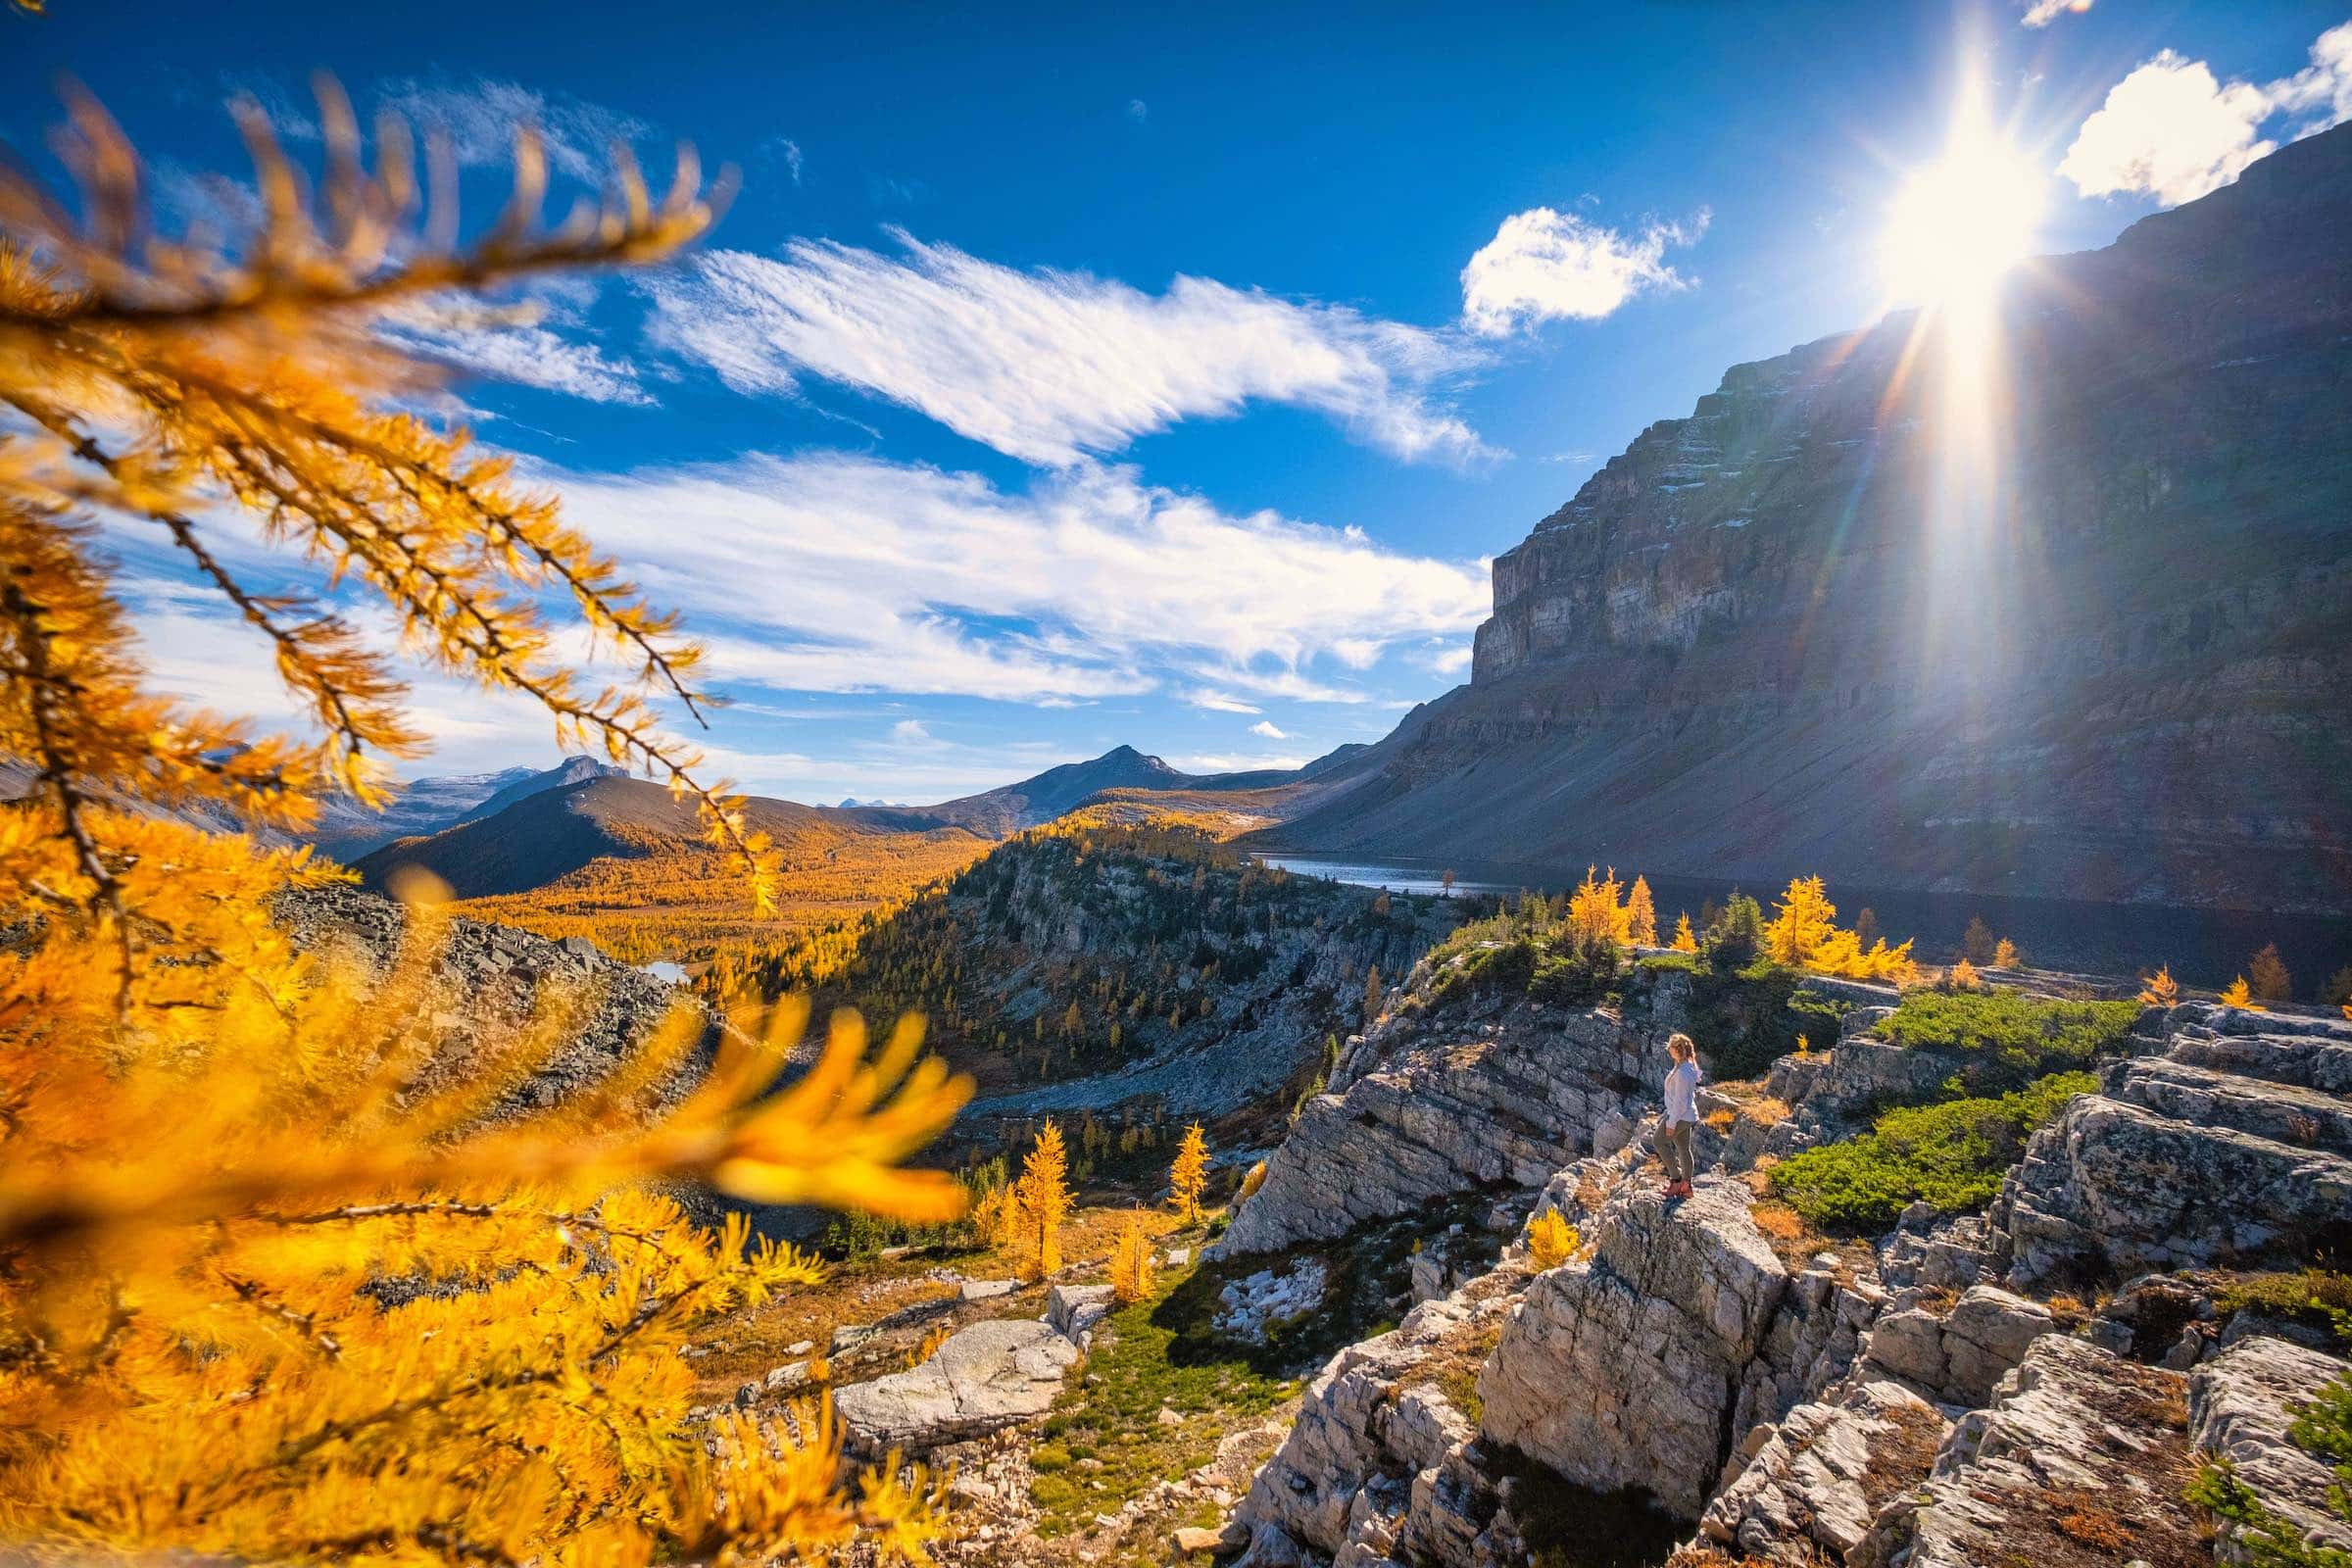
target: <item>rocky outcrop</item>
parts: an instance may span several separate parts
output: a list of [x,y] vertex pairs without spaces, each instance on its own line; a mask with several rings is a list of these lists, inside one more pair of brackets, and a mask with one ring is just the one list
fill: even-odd
[[1513,1267],[1484,1275],[1450,1297],[1421,1303],[1396,1330],[1339,1352],[1307,1389],[1298,1416],[1276,1454],[1262,1467],[1235,1518],[1253,1540],[1253,1560],[1268,1563],[1302,1545],[1349,1568],[1391,1560],[1428,1560],[1459,1568],[1490,1560],[1498,1498],[1495,1485],[1469,1450],[1476,1425],[1455,1399],[1486,1355],[1525,1278]]
[[2185,1381],[2180,1375],[2129,1361],[2080,1340],[2044,1335],[2000,1386],[1991,1404],[1960,1419],[1922,1486],[1905,1492],[1882,1514],[1865,1540],[1844,1556],[1849,1568],[1978,1568],[1985,1563],[2147,1562],[2154,1568],[2183,1568],[2209,1559],[2183,1493],[2194,1473],[2185,1427]]
[[1883,1506],[1926,1473],[1950,1425],[1937,1408],[1899,1383],[1866,1380],[1830,1402],[1800,1403],[1777,1426],[1757,1429],[1757,1446],[1734,1480],[1710,1502],[1701,1520],[1702,1537],[1751,1559],[1814,1568],[1824,1556],[1841,1563],[1867,1538]]
[[1612,1205],[1602,1221],[1594,1256],[1544,1273],[1532,1285],[1479,1381],[1483,1435],[1518,1449],[1577,1483],[1602,1492],[1641,1487],[1675,1514],[1696,1518],[1729,1452],[1743,1373],[1759,1351],[1788,1284],[1788,1272],[1750,1221],[1745,1187],[1726,1179],[1702,1179],[1692,1200],[1673,1204],[1650,1193],[1633,1193]]
[[1068,1370],[1081,1357],[1079,1347],[1049,1323],[1005,1320],[978,1323],[957,1331],[914,1368],[837,1390],[835,1403],[848,1446],[869,1457],[893,1450],[918,1455],[947,1445],[971,1440],[1048,1413]]
[[2292,1533],[2311,1544],[2352,1552],[2352,1527],[2328,1502],[2337,1478],[2326,1463],[2288,1439],[2293,1411],[2352,1368],[2344,1359],[2275,1338],[2256,1336],[2234,1343],[2197,1370],[2189,1380],[2190,1435],[2198,1451],[2228,1461],[2268,1509],[2283,1518]]
[[1772,884],[1803,872],[1860,885],[2333,912],[2352,908],[2352,405],[2339,392],[2352,369],[2352,132],[2341,128],[2282,147],[2225,189],[2132,224],[2112,246],[2015,270],[2002,302],[2002,427],[2017,437],[1984,472],[1983,515],[1954,517],[1950,470],[1967,419],[1943,404],[1947,346],[1938,323],[1907,313],[1732,370],[1686,416],[1654,422],[1494,565],[1494,614],[1477,632],[1472,683],[1417,710],[1356,765],[1360,776],[1269,835],[1295,850],[1573,866],[1598,856],[1660,872]]
[[2338,1249],[2352,1237],[2352,1113],[2332,1084],[2352,1047],[2352,1025],[2305,1019],[2284,1029],[2268,1015],[2201,1004],[2174,1009],[2164,1054],[2128,1060],[2107,1068],[2101,1094],[2080,1098],[2031,1142],[2023,1165],[2008,1179],[1989,1216],[2015,1283],[2309,1256]]

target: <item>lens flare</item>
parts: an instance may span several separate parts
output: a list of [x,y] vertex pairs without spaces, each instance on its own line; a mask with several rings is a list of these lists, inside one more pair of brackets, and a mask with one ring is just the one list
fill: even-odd
[[1882,252],[1886,284],[1900,301],[1934,307],[1982,299],[2008,270],[2033,252],[2044,201],[2044,179],[2033,163],[2006,142],[1987,121],[1980,92],[1972,85],[1964,90],[1943,156],[1936,164],[1913,172],[1900,189],[1890,211]]

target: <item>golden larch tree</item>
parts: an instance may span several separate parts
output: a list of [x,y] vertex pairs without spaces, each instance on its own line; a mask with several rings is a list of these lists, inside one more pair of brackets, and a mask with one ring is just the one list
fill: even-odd
[[1622,888],[1612,866],[1604,877],[1590,865],[1587,874],[1569,897],[1568,921],[1570,940],[1577,948],[1588,951],[1607,947],[1624,947],[1630,940],[1631,923],[1629,913],[1621,902]]
[[1829,900],[1823,878],[1816,876],[1792,878],[1763,930],[1763,951],[1774,962],[1803,968],[1837,932],[1835,905]]
[[2144,1005],[2169,1008],[2179,1004],[2180,994],[2178,983],[2170,973],[2168,965],[2161,965],[2154,974],[2143,978],[2143,986],[2137,1000]]
[[2246,973],[2253,997],[2263,1002],[2285,1002],[2291,999],[2291,975],[2283,961],[2275,943],[2271,943],[2251,956]]
[[1047,1121],[1037,1135],[1014,1190],[1018,1219],[1014,1239],[1016,1272],[1025,1279],[1045,1280],[1061,1267],[1061,1228],[1074,1202],[1067,1186],[1067,1153],[1063,1136],[1056,1122]]
[[1124,1218],[1110,1258],[1109,1277],[1115,1299],[1123,1304],[1139,1301],[1150,1295],[1153,1284],[1154,1268],[1152,1245],[1139,1214],[1131,1213]]
[[1171,1201],[1186,1224],[1197,1224],[1200,1217],[1200,1200],[1206,1184],[1209,1166],[1209,1151],[1201,1124],[1195,1122],[1188,1126],[1170,1169]]
[[[774,854],[659,723],[657,702],[699,717],[698,649],[502,459],[414,414],[436,377],[378,330],[392,313],[468,308],[467,296],[554,271],[662,261],[712,220],[691,156],[660,199],[620,154],[606,195],[552,231],[539,222],[546,161],[535,137],[517,136],[514,198],[475,243],[460,245],[453,182],[427,192],[407,128],[386,117],[370,141],[332,85],[321,91],[322,170],[298,172],[250,103],[238,111],[256,165],[259,228],[213,243],[168,235],[146,210],[141,161],[96,104],[78,99],[60,148],[83,188],[68,202],[0,162],[0,746],[27,781],[0,838],[0,1540],[38,1557],[92,1560],[609,1563],[824,1557],[858,1534],[884,1553],[917,1556],[941,1529],[932,1484],[888,1462],[841,1486],[838,1430],[822,1406],[787,1425],[737,1412],[697,1428],[681,1347],[698,1328],[813,1280],[813,1259],[691,1220],[652,1183],[706,1182],[753,1202],[813,1203],[934,1224],[961,1211],[962,1190],[943,1173],[902,1168],[968,1097],[906,1023],[877,1054],[846,1014],[811,1066],[780,1081],[807,1010],[737,1013],[704,1059],[705,1017],[683,1009],[565,1101],[525,1113],[498,1108],[582,1023],[594,999],[551,986],[521,1019],[490,1020],[454,1086],[429,1020],[441,929],[430,909],[411,909],[402,953],[381,972],[294,949],[271,915],[280,893],[344,873],[159,813],[186,808],[299,830],[329,792],[380,806],[389,764],[422,751],[387,653],[361,630],[371,611],[430,668],[537,701],[559,739],[635,764],[695,801],[710,844],[736,859],[755,909],[769,902]],[[270,652],[313,737],[276,738],[151,691],[96,523],[104,516],[153,537]],[[313,591],[256,587],[243,568],[246,531],[318,573]],[[631,673],[597,691],[561,655],[574,628],[624,657]]]
[[1685,953],[1697,953],[1698,945],[1688,910],[1680,913],[1672,942],[1673,951]]
[[1527,1237],[1530,1262],[1540,1271],[1556,1268],[1569,1261],[1582,1242],[1578,1232],[1556,1208],[1546,1208],[1529,1224]]
[[2267,1010],[2263,1004],[2252,994],[2246,977],[2242,974],[2234,978],[2230,986],[2221,993],[2219,999],[2225,1004],[2249,1010]]
[[1638,874],[1627,895],[1626,911],[1627,938],[1635,946],[1653,947],[1657,945],[1656,912],[1652,894],[1644,876]]

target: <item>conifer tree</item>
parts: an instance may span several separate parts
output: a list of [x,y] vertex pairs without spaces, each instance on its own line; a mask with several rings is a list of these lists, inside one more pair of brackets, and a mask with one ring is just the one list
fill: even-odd
[[1061,1227],[1073,1203],[1067,1185],[1067,1154],[1063,1136],[1056,1122],[1048,1121],[1040,1128],[1015,1188],[1018,1226],[1015,1237],[1016,1272],[1026,1280],[1048,1279],[1061,1267]]
[[1954,990],[1977,990],[1983,988],[1983,982],[1977,966],[1966,956],[1955,960],[1946,975],[1948,986]]
[[1152,1244],[1139,1214],[1130,1213],[1123,1221],[1110,1260],[1109,1277],[1115,1300],[1123,1304],[1132,1303],[1150,1295],[1153,1281],[1153,1256]]
[[2016,969],[2022,964],[2022,957],[2015,944],[2006,936],[1996,941],[1992,962],[1993,967],[2004,969]]
[[1540,1272],[1559,1267],[1573,1256],[1581,1243],[1579,1233],[1556,1208],[1547,1208],[1529,1225],[1528,1242],[1530,1260]]
[[1638,874],[1628,894],[1626,917],[1628,941],[1635,946],[1653,947],[1657,945],[1656,913],[1651,891],[1644,877]]
[[2284,1002],[2291,998],[2291,975],[2283,962],[2275,943],[2270,943],[2250,958],[2246,973],[2253,996],[2261,1002]]
[[1853,928],[1858,946],[1865,950],[1871,949],[1884,939],[1879,920],[1873,907],[1865,906],[1856,914]]
[[1679,914],[1672,945],[1674,951],[1686,953],[1697,953],[1698,945],[1689,913],[1685,911]]
[[[429,668],[538,703],[561,740],[635,764],[693,799],[711,849],[735,861],[753,910],[770,905],[774,853],[653,714],[660,696],[697,711],[696,647],[500,459],[413,413],[437,376],[378,331],[388,315],[566,270],[661,261],[711,220],[690,157],[660,199],[621,154],[604,201],[554,232],[539,223],[545,149],[518,134],[514,201],[474,245],[458,245],[454,187],[425,191],[408,130],[388,117],[366,144],[346,100],[322,91],[318,177],[297,172],[255,106],[240,109],[263,215],[247,234],[174,238],[146,208],[147,172],[111,119],[85,99],[60,145],[79,199],[40,190],[21,161],[0,162],[0,753],[26,764],[25,790],[0,830],[0,1524],[13,1547],[63,1560],[608,1563],[823,1558],[856,1537],[886,1555],[915,1555],[942,1531],[931,1484],[889,1463],[842,1485],[837,1426],[814,1409],[791,1431],[742,1412],[692,1426],[686,1336],[815,1279],[813,1259],[753,1239],[740,1219],[707,1231],[648,1184],[701,1181],[755,1202],[810,1203],[930,1224],[956,1217],[964,1194],[945,1172],[902,1169],[969,1095],[905,1025],[870,1058],[862,1026],[844,1012],[814,1062],[777,1091],[807,1009],[738,1012],[698,1087],[679,1084],[706,1021],[684,1010],[555,1106],[489,1116],[580,1023],[579,1000],[546,987],[520,1021],[484,1021],[456,1087],[436,1078],[437,918],[412,909],[405,949],[380,975],[295,951],[271,917],[277,894],[340,877],[300,854],[191,828],[148,808],[200,808],[255,826],[299,830],[329,794],[383,805],[387,764],[422,750],[387,654],[363,629],[379,615]],[[103,514],[152,536],[269,651],[310,737],[272,738],[152,690],[96,527]],[[634,667],[601,694],[580,683],[545,599]],[[255,584],[243,525],[293,569]],[[388,1278],[447,1286],[394,1306],[369,1289]]]
[[2143,1005],[2171,1008],[2179,1003],[2179,985],[2169,971],[2169,965],[2161,965],[2153,975],[2144,978],[2143,987],[2137,999]]
[[1763,932],[1763,951],[1774,962],[1793,967],[1804,967],[1836,932],[1836,907],[1828,899],[1822,877],[1792,878]]
[[1384,994],[1380,969],[1376,963],[1368,968],[1362,1003],[1362,1028],[1368,1032],[1377,1021],[1380,1015]]
[[1996,941],[1992,932],[1980,915],[1972,915],[1962,939],[1960,956],[1973,965],[1980,967],[1992,963],[1996,948]]
[[2230,985],[2222,992],[2219,999],[2225,1004],[2250,1010],[2268,1010],[2252,994],[2246,978],[2241,974],[2233,979]]
[[1204,1190],[1209,1166],[1209,1152],[1201,1124],[1195,1122],[1188,1127],[1170,1170],[1171,1199],[1185,1224],[1197,1224],[1200,1217],[1200,1199]]

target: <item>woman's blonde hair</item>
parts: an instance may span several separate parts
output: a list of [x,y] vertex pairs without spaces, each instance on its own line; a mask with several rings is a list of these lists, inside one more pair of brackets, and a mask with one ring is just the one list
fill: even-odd
[[1671,1056],[1677,1060],[1695,1059],[1695,1043],[1686,1034],[1678,1032],[1670,1036],[1665,1046]]

